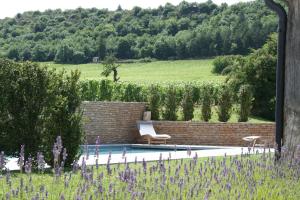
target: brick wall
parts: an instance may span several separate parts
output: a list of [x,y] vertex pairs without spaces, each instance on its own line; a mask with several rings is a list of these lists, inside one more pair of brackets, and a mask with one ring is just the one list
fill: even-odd
[[99,135],[102,144],[109,144],[134,143],[138,133],[136,126],[136,121],[142,119],[143,113],[145,111],[146,103],[134,103],[112,102],[83,102],[82,106],[83,112],[84,130],[87,136],[88,144],[94,144],[97,136]]
[[266,141],[269,144],[273,144],[275,140],[275,124],[273,123],[254,124],[250,123],[216,123],[194,122],[180,122],[158,121],[154,121],[154,126],[157,132],[161,134],[169,134],[172,138],[167,142],[172,144],[201,145],[211,145],[234,146],[244,146],[248,145],[241,139],[244,137],[253,135],[262,136],[262,142]]
[[[244,146],[247,145],[241,138],[252,135],[262,136],[262,139],[267,141],[268,143],[273,144],[274,140],[275,124],[273,123],[256,124],[246,123],[216,123],[194,122],[186,122],[154,121],[154,126],[157,132],[161,134],[169,134],[173,138],[167,142],[171,144],[204,145]],[[136,125],[136,121],[142,119],[143,113],[145,110],[145,103],[134,103],[112,102],[84,102],[82,106],[84,110],[84,128],[89,144],[94,144],[97,136],[99,135],[102,144],[136,143],[138,136],[138,131]]]

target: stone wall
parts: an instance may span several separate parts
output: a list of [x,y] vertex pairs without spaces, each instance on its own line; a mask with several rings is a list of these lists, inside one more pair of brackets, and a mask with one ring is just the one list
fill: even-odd
[[136,127],[136,121],[141,120],[146,107],[146,103],[135,103],[113,102],[83,102],[82,106],[83,112],[84,128],[87,138],[88,144],[94,144],[97,137],[99,135],[102,144],[111,144],[134,143],[138,134],[138,131]]
[[[173,138],[167,142],[170,144],[205,145],[241,146],[248,145],[241,139],[244,137],[254,135],[262,136],[262,140],[270,144],[274,144],[275,124],[273,123],[254,124],[250,123],[216,123],[194,122],[186,122],[180,121],[176,122],[166,121],[154,121],[154,126],[157,132],[161,134],[169,134]],[[94,144],[97,136],[99,135],[102,144],[107,144],[136,143],[139,135],[136,124],[136,120],[141,120],[146,107],[146,103],[134,103],[112,102],[84,102],[82,106],[84,110],[84,128],[87,138],[89,144]]]

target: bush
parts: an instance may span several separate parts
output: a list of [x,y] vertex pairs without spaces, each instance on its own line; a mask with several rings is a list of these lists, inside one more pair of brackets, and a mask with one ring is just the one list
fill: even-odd
[[235,62],[241,58],[241,56],[235,55],[231,55],[229,56],[219,56],[214,59],[213,63],[213,67],[212,72],[217,74],[221,74],[225,75],[231,72],[232,68],[232,67],[235,63]]
[[173,86],[169,86],[166,91],[165,97],[164,100],[164,108],[163,117],[165,120],[176,121],[177,119],[177,113],[176,115],[177,109],[177,97],[176,88]]
[[231,115],[231,113],[233,105],[233,96],[232,91],[230,87],[224,85],[221,89],[218,100],[218,108],[217,112],[218,114],[218,118],[220,122],[226,122],[230,119]]
[[128,102],[140,102],[144,100],[142,91],[142,87],[131,83],[128,83],[125,87],[124,92],[123,101]]
[[213,98],[214,88],[213,89],[212,85],[208,84],[208,85],[203,86],[202,91],[202,98],[201,102],[202,104],[201,111],[202,119],[207,122],[211,119],[212,113]]
[[97,101],[99,98],[99,82],[94,80],[90,80],[90,81],[81,82],[81,86],[82,96],[80,97],[86,101]]
[[99,100],[102,101],[110,101],[112,98],[112,82],[108,80],[102,80],[100,81],[99,94]]
[[193,93],[193,89],[190,87],[186,87],[184,92],[182,105],[183,111],[184,120],[187,121],[192,120],[194,116],[194,108]]
[[247,122],[250,115],[252,106],[253,98],[253,94],[250,85],[244,85],[240,88],[238,97],[239,99],[239,117],[238,121],[241,122]]
[[78,154],[79,146],[81,143],[82,134],[81,121],[82,115],[79,109],[81,103],[80,92],[80,87],[78,83],[80,75],[77,71],[68,76],[63,73],[57,74],[53,71],[48,71],[47,67],[41,67],[37,64],[28,62],[22,63],[18,63],[8,60],[0,59],[0,78],[1,82],[0,87],[1,98],[0,103],[0,151],[5,151],[7,155],[16,156],[19,152],[20,146],[25,144],[25,156],[35,156],[37,152],[44,152],[47,164],[52,164],[52,144],[57,136],[60,135],[65,143],[63,147],[67,148],[68,154],[66,164],[70,165]]
[[149,108],[151,112],[151,118],[154,120],[158,120],[160,115],[159,111],[160,109],[160,88],[156,85],[151,85],[149,88],[149,95],[148,100],[149,104]]

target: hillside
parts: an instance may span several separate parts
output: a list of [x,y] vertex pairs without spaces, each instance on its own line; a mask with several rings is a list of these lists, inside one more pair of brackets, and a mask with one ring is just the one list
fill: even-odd
[[167,4],[156,9],[144,9],[136,7],[131,10],[124,10],[120,7],[115,11],[110,11],[103,9],[85,9],[79,8],[75,10],[48,10],[44,12],[34,11],[16,15],[15,18],[7,18],[0,21],[0,54],[16,60],[53,61],[60,63],[88,63],[96,56],[102,58],[109,53],[113,53],[120,59],[127,59],[151,57],[163,60],[173,58],[179,59],[208,57],[226,54],[247,54],[251,48],[260,48],[270,33],[276,31],[277,23],[275,16],[267,9],[262,1],[258,0],[254,2],[242,3],[230,6],[226,4],[218,6],[210,1],[203,3],[192,3],[182,2],[177,6]]

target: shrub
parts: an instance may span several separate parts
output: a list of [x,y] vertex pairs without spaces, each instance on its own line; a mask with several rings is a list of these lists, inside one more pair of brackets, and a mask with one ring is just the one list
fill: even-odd
[[247,122],[250,115],[252,106],[253,98],[253,94],[250,85],[244,85],[240,88],[238,97],[239,99],[239,117],[238,121],[241,122]]
[[121,101],[123,100],[123,96],[124,90],[123,84],[118,83],[114,83],[112,87],[112,100],[115,101]]
[[192,99],[194,104],[199,103],[200,99],[200,87],[197,85],[189,84],[188,87],[191,87],[192,93]]
[[177,96],[176,89],[175,87],[170,85],[167,89],[166,92],[164,100],[164,108],[163,117],[165,120],[176,121],[177,117],[177,113],[176,115],[177,109]]
[[57,74],[53,71],[48,71],[47,67],[41,67],[37,64],[28,62],[22,63],[18,63],[8,60],[0,59],[0,78],[1,82],[0,87],[1,98],[0,103],[0,148],[8,155],[16,156],[19,153],[20,145],[26,145],[25,152],[26,157],[36,155],[36,152],[44,152],[46,160],[51,165],[52,143],[59,134],[65,142],[64,146],[68,151],[68,157],[66,163],[68,166],[72,163],[78,153],[82,135],[81,120],[82,116],[79,107],[81,103],[80,92],[80,86],[78,83],[80,75],[78,72],[73,72],[68,76],[63,73]]
[[189,87],[186,87],[184,92],[182,104],[184,120],[187,121],[192,120],[194,116],[193,111],[194,113],[194,109],[193,92],[193,88]]
[[100,81],[99,94],[99,100],[102,101],[110,101],[112,98],[112,82],[108,80],[107,80],[104,79]]
[[135,98],[135,88],[133,84],[130,83],[126,85],[125,88],[124,94],[123,101],[128,102],[134,102]]
[[230,87],[224,85],[221,89],[218,100],[218,111],[217,109],[218,117],[219,121],[223,122],[227,122],[230,118],[231,117],[231,113],[233,105],[233,96],[232,91]]
[[212,72],[218,74],[222,74],[224,75],[230,73],[232,69],[232,67],[235,63],[235,62],[241,58],[241,56],[235,55],[231,55],[229,56],[219,56],[214,59],[213,63],[213,67]]
[[211,84],[206,84],[208,85],[203,86],[202,91],[202,98],[201,102],[202,104],[201,111],[202,119],[207,122],[211,119],[212,111],[213,97],[214,89]]
[[149,88],[149,97],[148,95],[149,108],[151,112],[151,118],[154,120],[158,120],[160,115],[159,111],[160,109],[160,88],[156,85],[151,85]]
[[83,87],[87,87],[89,89],[87,90],[82,90],[85,91],[81,94],[84,96],[85,100],[90,101],[95,101],[99,99],[99,82],[94,80],[89,80],[91,81],[87,81],[83,86]]

